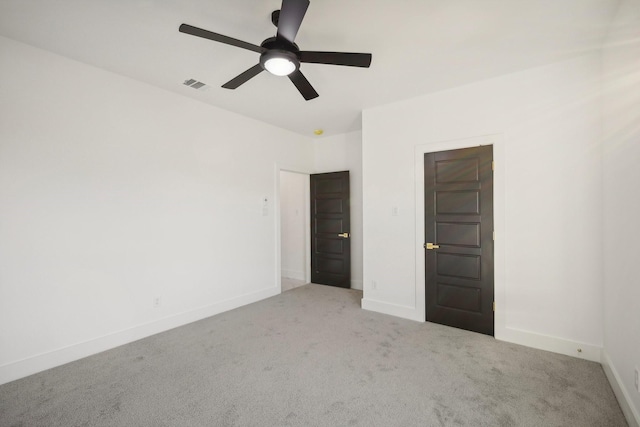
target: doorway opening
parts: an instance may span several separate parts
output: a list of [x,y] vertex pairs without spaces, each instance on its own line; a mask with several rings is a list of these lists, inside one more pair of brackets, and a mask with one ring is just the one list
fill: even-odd
[[282,292],[310,283],[310,208],[310,178],[310,174],[280,170],[279,176],[280,206],[280,283]]

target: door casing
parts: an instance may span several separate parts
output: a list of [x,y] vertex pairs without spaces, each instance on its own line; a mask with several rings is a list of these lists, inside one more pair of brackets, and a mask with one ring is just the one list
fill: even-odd
[[415,215],[415,306],[400,310],[396,310],[394,314],[420,321],[426,321],[425,269],[424,252],[423,248],[425,231],[424,222],[425,215],[424,198],[424,154],[432,152],[443,151],[485,145],[493,145],[495,166],[494,173],[494,229],[496,233],[496,239],[494,243],[494,287],[496,307],[494,338],[509,340],[511,335],[506,327],[505,305],[506,301],[505,245],[506,236],[505,223],[505,176],[504,136],[500,134],[490,134],[473,137],[439,141],[416,145],[414,149],[415,193],[415,202],[416,206]]

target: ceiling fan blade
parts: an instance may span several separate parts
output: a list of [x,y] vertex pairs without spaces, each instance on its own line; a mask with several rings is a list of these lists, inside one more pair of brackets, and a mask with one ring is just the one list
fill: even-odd
[[293,43],[309,5],[309,0],[283,0],[278,20],[277,38],[284,39],[292,43]]
[[231,80],[223,85],[221,87],[228,89],[235,89],[260,73],[264,70],[260,64],[256,64],[256,65],[250,68],[236,77]]
[[302,95],[307,101],[315,98],[319,96],[318,94],[305,77],[299,70],[297,70],[288,76],[293,83]]
[[367,53],[357,53],[335,52],[302,51],[301,51],[300,54],[300,61],[306,63],[314,63],[361,67],[367,68],[371,65],[372,55]]
[[233,38],[199,28],[186,24],[181,24],[179,28],[180,32],[211,40],[230,45],[261,53],[266,50],[260,46],[259,46]]

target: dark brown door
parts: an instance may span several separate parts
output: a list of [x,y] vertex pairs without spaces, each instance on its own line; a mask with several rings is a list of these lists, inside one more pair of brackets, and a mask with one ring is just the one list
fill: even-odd
[[350,226],[349,185],[349,171],[310,175],[311,196],[311,267],[312,271],[311,279],[313,283],[350,288]]
[[433,322],[490,335],[494,335],[493,208],[493,172],[492,168],[493,150],[491,145],[425,154],[425,238],[426,320]]

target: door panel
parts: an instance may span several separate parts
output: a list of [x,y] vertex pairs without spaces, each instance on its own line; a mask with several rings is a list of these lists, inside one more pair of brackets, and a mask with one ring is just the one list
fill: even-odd
[[[330,194],[341,194],[343,191],[348,190],[348,179],[347,177],[346,187],[345,189],[345,184],[342,179],[335,177],[320,177],[320,175],[333,175],[331,174],[316,174],[316,176],[320,178],[316,180],[316,189],[319,194],[329,195]],[[348,178],[348,172],[346,172],[347,176]]]
[[433,249],[425,249],[426,319],[430,321],[490,335],[494,334],[493,235],[493,194],[492,145],[425,154],[425,241],[435,245]]
[[481,312],[481,305],[480,290],[478,289],[442,283],[438,283],[438,289],[437,294],[438,298],[437,302],[439,306],[444,307],[471,312]]
[[474,247],[479,248],[480,246],[480,224],[476,223],[458,223],[438,222],[436,225],[436,232],[437,238],[439,244]]
[[328,199],[324,200],[320,199],[321,200],[317,200],[316,208],[318,213],[333,213],[340,214],[344,212],[343,200],[339,199]]
[[441,184],[446,183],[453,183],[474,182],[478,180],[479,174],[479,164],[477,159],[469,159],[465,160],[461,159],[460,160],[448,161],[444,160],[436,163],[436,182]]
[[438,276],[445,276],[478,280],[480,280],[480,257],[475,255],[469,255],[449,254],[441,252],[435,254],[436,258],[436,268]]
[[480,214],[480,196],[478,191],[438,191],[436,194],[435,206],[437,214]]
[[315,227],[315,232],[316,238],[323,234],[331,234],[331,236],[325,236],[328,238],[333,239],[334,235],[341,233],[344,228],[344,221],[341,219],[334,219],[324,218],[324,217],[328,215],[326,213],[322,213],[316,212],[317,216],[322,216],[323,218],[319,218],[314,218],[313,223]]
[[344,246],[344,242],[341,240],[322,238],[317,237],[316,240],[316,249],[318,253],[337,254],[343,254],[345,251]]
[[312,254],[311,265],[312,270],[311,279],[313,283],[350,288],[350,238],[349,171],[321,174],[314,174],[310,176],[311,194],[311,250]]

